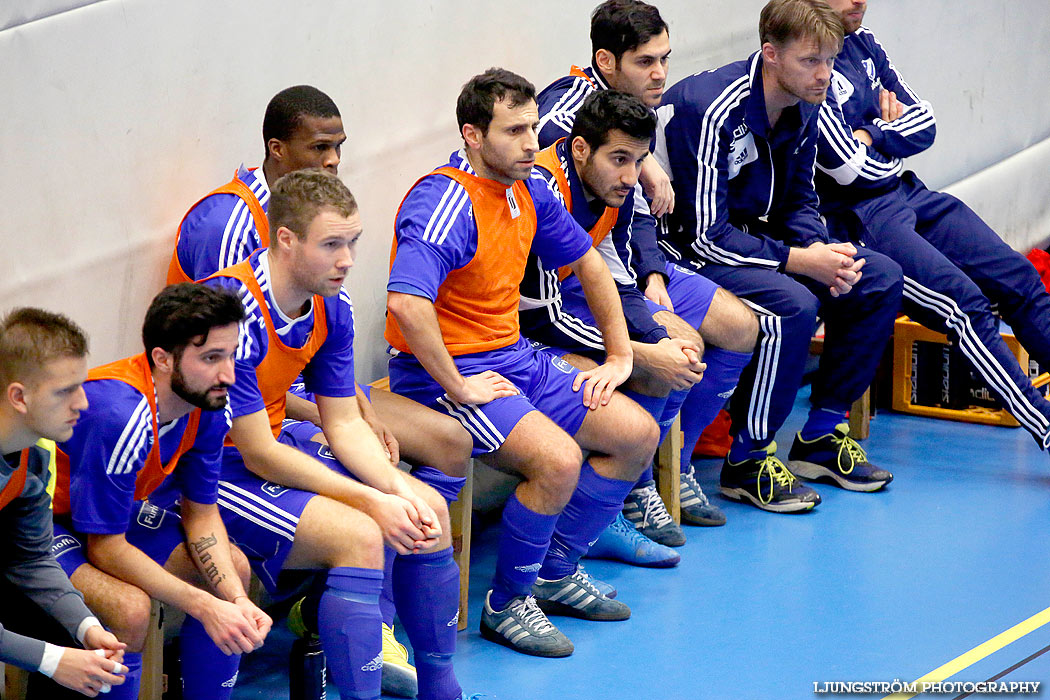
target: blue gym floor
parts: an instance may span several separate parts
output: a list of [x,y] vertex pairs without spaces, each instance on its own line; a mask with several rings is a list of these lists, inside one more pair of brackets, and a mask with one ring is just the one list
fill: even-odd
[[[688,528],[680,566],[669,570],[646,570],[610,562],[586,560],[591,574],[616,586],[620,599],[632,606],[633,619],[619,623],[594,623],[554,617],[554,622],[575,642],[576,654],[566,659],[545,660],[524,656],[481,639],[476,625],[495,556],[496,529],[475,532],[468,629],[460,634],[455,667],[465,691],[489,693],[495,700],[628,699],[786,699],[827,697],[813,692],[815,681],[915,681],[1050,606],[1050,459],[1023,430],[926,419],[883,411],[875,418],[866,445],[872,460],[895,473],[895,481],[883,492],[855,495],[825,484],[819,487],[824,502],[812,513],[797,515],[770,514],[717,497],[718,460],[696,461],[703,487],[725,510],[729,524],[720,528]],[[947,679],[951,681],[1050,681],[1050,643],[1050,624],[1033,630],[994,653],[977,652],[960,663],[972,663]],[[287,697],[287,657],[292,637],[279,624],[264,649],[245,658],[235,699]],[[780,456],[785,458],[792,433],[800,427],[807,409],[808,389],[804,389],[781,436]]]

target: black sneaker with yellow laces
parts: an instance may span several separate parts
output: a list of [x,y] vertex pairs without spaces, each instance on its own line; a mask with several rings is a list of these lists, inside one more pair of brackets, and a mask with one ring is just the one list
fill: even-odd
[[733,463],[727,455],[723,464],[720,477],[720,492],[730,499],[746,502],[766,511],[785,513],[804,512],[812,509],[822,501],[817,492],[803,483],[775,456],[776,444],[772,441],[765,449],[766,454],[759,458],[749,458]]
[[841,423],[835,427],[834,432],[809,441],[804,440],[798,433],[790,451],[788,466],[795,475],[808,480],[829,480],[844,489],[861,492],[877,491],[893,480],[891,473],[872,464],[867,459],[866,452],[848,433],[848,423]]

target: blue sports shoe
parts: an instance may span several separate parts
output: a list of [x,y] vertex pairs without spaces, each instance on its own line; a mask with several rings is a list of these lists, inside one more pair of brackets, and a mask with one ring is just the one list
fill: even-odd
[[682,557],[673,549],[650,540],[631,524],[620,511],[615,520],[602,533],[585,556],[591,558],[612,560],[643,567],[665,568],[677,565]]

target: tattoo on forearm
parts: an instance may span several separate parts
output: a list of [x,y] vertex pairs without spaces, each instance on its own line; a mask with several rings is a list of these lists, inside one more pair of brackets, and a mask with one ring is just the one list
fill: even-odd
[[208,550],[212,547],[217,544],[217,539],[213,534],[202,538],[196,542],[190,543],[193,553],[198,562],[201,569],[206,576],[213,587],[216,587],[224,581],[226,577],[218,569],[211,554]]

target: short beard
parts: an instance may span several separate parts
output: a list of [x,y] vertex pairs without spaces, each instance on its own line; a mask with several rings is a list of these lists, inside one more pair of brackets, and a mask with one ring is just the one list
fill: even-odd
[[212,411],[223,409],[227,406],[227,396],[217,397],[212,397],[208,395],[211,390],[217,388],[228,388],[227,384],[218,384],[200,392],[193,392],[187,386],[184,375],[181,371],[180,364],[177,360],[171,379],[171,389],[179,398],[200,409]]

